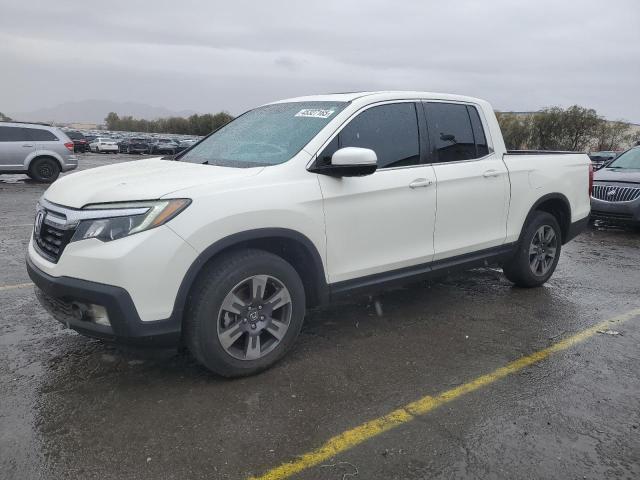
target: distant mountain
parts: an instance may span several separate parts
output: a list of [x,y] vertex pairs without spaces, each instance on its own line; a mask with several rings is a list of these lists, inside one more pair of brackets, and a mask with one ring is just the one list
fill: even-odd
[[119,102],[103,100],[90,99],[86,100],[66,102],[53,107],[39,109],[31,112],[13,113],[7,113],[12,119],[20,121],[34,121],[65,123],[90,123],[101,124],[108,113],[114,111],[120,116],[130,115],[136,118],[153,119],[172,116],[179,116],[183,117],[198,113],[190,110],[178,111],[173,111],[163,107],[158,107],[136,102]]

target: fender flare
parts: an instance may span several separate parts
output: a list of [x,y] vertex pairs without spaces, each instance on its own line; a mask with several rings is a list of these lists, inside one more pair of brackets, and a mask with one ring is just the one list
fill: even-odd
[[177,322],[181,323],[189,293],[198,276],[206,264],[219,253],[244,242],[276,237],[280,237],[295,241],[304,248],[312,260],[316,273],[315,282],[320,303],[325,303],[329,297],[329,292],[325,277],[325,271],[321,256],[313,242],[306,236],[294,230],[282,228],[261,228],[236,233],[220,239],[202,251],[191,264],[183,278],[177,293],[171,317]]
[[64,168],[64,163],[58,154],[50,151],[42,150],[37,150],[30,154],[25,161],[25,171],[29,171],[30,167],[33,162],[39,158],[44,157],[52,158],[57,162],[62,172]]
[[[525,228],[533,214],[538,208],[541,204],[549,200],[559,200],[565,205],[568,212],[569,212],[568,225],[566,225],[567,230],[571,224],[571,205],[568,199],[564,194],[557,192],[552,192],[544,195],[537,200],[532,206],[526,216],[523,224],[521,230],[520,234],[516,243],[520,245]],[[566,243],[564,237],[566,232],[562,232],[563,234],[563,244]],[[560,227],[563,228],[563,225]]]

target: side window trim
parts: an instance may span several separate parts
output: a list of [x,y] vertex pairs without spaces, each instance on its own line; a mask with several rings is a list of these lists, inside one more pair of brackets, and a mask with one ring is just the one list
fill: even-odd
[[[473,162],[485,159],[495,153],[491,136],[486,123],[483,110],[476,104],[467,102],[443,100],[431,99],[426,100],[422,100],[424,116],[429,134],[432,164],[435,166],[442,164],[452,164]],[[464,105],[467,109],[467,115],[469,115],[468,108],[475,108],[478,113],[481,125],[483,129],[488,149],[488,154],[478,158],[457,160],[448,162],[439,162],[437,153],[435,149],[436,142],[433,136],[433,131],[429,127],[426,105],[429,103],[439,103],[459,105]],[[472,125],[472,133],[475,143],[475,133]],[[470,117],[469,119],[471,124],[472,124]]]
[[478,149],[478,138],[476,138],[476,130],[474,127],[474,122],[473,122],[471,113],[470,108],[473,108],[469,105],[466,105],[465,110],[467,114],[467,116],[469,120],[469,125],[471,126],[471,130],[472,136],[474,143],[474,147],[476,154],[475,158],[473,160],[479,159],[478,154],[479,154]]
[[431,165],[434,159],[433,155],[431,139],[429,135],[429,130],[423,103],[422,101],[416,101],[415,104],[416,114],[418,118],[418,123],[420,146],[420,165]]
[[[424,125],[421,125],[420,116],[420,109],[421,99],[402,99],[400,100],[390,100],[373,103],[362,107],[346,119],[336,128],[322,145],[315,153],[307,165],[307,170],[317,167],[317,163],[320,159],[320,156],[330,144],[340,133],[346,127],[359,115],[365,111],[375,107],[393,104],[410,103],[414,105],[419,138],[419,145],[420,163],[413,165],[394,167],[386,167],[378,168],[376,172],[382,171],[420,167],[426,165],[424,162],[423,150],[426,148],[422,139],[424,134],[428,133],[425,119]],[[430,144],[430,138],[426,136],[427,143]]]
[[[487,153],[483,155],[477,157],[477,159],[481,159],[491,154],[493,150],[490,144],[485,127],[484,127],[480,112],[476,106],[468,103],[467,108],[467,112],[469,116],[472,128],[472,133],[474,138],[474,142],[476,147],[476,154],[480,155],[479,148],[480,143],[478,137],[477,139],[477,134],[481,133],[483,135],[487,150]],[[474,121],[473,117],[472,112],[475,112],[475,115],[478,121],[478,126]],[[480,131],[477,131],[479,127]]]

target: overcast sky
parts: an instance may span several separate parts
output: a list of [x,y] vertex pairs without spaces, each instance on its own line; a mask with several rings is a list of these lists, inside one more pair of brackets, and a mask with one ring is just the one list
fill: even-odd
[[546,106],[579,104],[587,106],[612,119],[623,118],[640,124],[640,0],[585,1],[497,0],[379,1],[375,0],[271,1],[128,1],[0,0],[0,111],[25,112],[71,100],[98,99],[141,102],[177,110],[189,109],[204,112],[224,110],[237,114],[254,105],[281,98],[305,94],[361,90],[405,89],[457,93],[483,97],[501,110],[531,110]]

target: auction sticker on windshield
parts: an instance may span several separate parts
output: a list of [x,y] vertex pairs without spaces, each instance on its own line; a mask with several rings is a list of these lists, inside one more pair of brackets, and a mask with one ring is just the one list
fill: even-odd
[[294,116],[299,117],[305,117],[320,118],[325,119],[330,117],[334,112],[334,110],[318,109],[302,109]]

